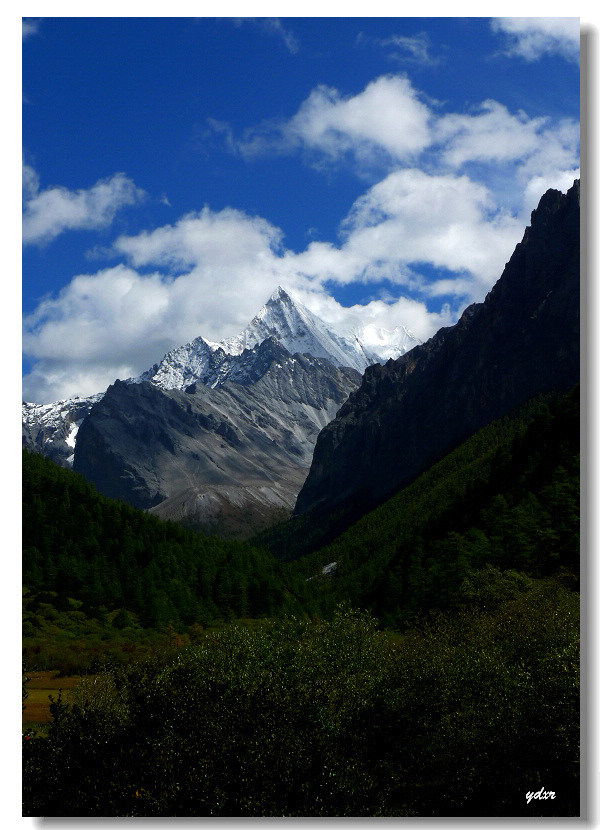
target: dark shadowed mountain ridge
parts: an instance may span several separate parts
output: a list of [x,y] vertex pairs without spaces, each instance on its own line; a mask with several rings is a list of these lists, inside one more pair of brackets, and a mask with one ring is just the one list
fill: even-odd
[[565,194],[549,189],[532,215],[530,224],[500,278],[483,303],[470,305],[455,326],[440,330],[433,338],[397,359],[367,368],[361,384],[318,438],[309,475],[297,499],[295,513],[328,509],[352,503],[355,511],[362,512],[393,493],[473,433],[540,392],[569,389],[579,381],[579,246],[580,234],[579,181]]

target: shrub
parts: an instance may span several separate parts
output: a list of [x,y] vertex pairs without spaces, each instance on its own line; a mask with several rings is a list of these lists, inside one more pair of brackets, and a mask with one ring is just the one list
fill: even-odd
[[[554,582],[536,582],[491,610],[469,610],[452,617],[442,616],[403,636],[378,631],[372,617],[354,610],[340,609],[331,621],[282,620],[255,630],[232,624],[169,658],[153,659],[112,672],[100,681],[101,695],[84,686],[74,706],[56,702],[48,739],[26,747],[25,768],[26,814],[97,816],[344,816],[578,815],[578,751],[577,596]],[[525,792],[543,786],[560,792],[560,801],[525,803]]]

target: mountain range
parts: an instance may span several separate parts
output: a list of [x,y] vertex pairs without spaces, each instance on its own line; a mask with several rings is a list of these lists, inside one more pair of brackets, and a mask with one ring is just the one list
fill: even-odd
[[316,437],[361,379],[359,374],[371,363],[404,353],[419,342],[404,326],[389,332],[368,326],[357,332],[336,332],[280,286],[240,335],[218,343],[199,337],[167,354],[138,377],[116,382],[104,393],[47,404],[23,403],[23,445],[84,474],[104,493],[157,513],[161,517],[186,521],[199,528],[242,535],[290,513],[309,466]]
[[551,189],[543,196],[500,279],[482,303],[469,305],[456,325],[442,329],[424,344],[402,326],[389,333],[366,328],[354,333],[334,331],[280,286],[241,334],[217,344],[200,337],[176,349],[139,376],[112,384],[104,394],[44,405],[23,404],[23,444],[80,471],[105,494],[200,529],[245,536],[291,513],[345,511],[355,517],[381,502],[483,426],[514,409],[537,393],[571,388],[579,379],[579,181],[565,194]]

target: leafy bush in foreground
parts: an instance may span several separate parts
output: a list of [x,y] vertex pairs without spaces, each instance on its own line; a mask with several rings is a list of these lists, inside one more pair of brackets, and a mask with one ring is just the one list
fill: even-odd
[[[178,653],[173,659],[136,664],[83,685],[73,706],[56,701],[49,738],[26,741],[24,759],[25,814],[55,816],[470,816],[533,815],[573,816],[578,814],[578,596],[555,582],[499,578],[497,572],[465,587],[471,601],[478,592],[479,608],[448,617],[442,616],[403,636],[377,631],[373,618],[356,611],[339,611],[331,621],[282,621],[253,632],[233,625]],[[557,792],[555,800],[526,802],[526,792],[543,788]]]

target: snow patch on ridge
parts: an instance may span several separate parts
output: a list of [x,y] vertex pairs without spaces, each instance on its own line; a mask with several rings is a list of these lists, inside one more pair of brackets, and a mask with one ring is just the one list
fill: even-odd
[[80,419],[70,424],[68,435],[66,436],[65,441],[69,447],[75,448],[75,443],[77,434],[80,426],[84,418],[80,418]]

